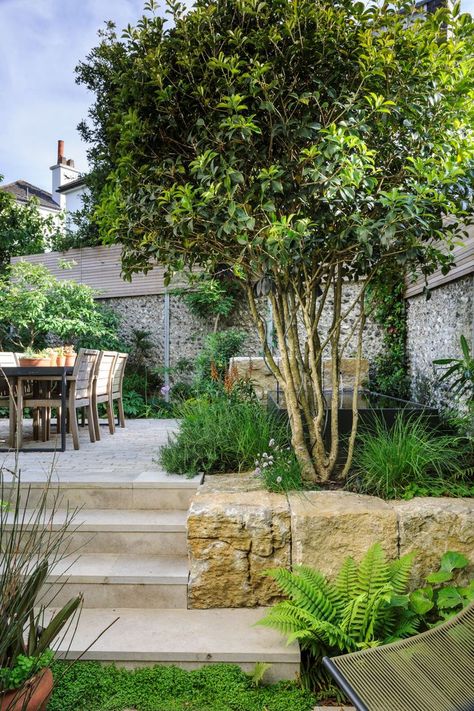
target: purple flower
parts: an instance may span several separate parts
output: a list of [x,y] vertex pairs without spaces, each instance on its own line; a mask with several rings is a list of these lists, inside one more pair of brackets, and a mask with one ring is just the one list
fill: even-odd
[[169,385],[164,385],[160,390],[160,392],[162,396],[166,396],[169,393],[171,389]]

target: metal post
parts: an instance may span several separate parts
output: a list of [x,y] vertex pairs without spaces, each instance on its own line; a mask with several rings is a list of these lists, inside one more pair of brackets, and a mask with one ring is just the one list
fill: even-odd
[[169,402],[169,398],[170,376],[169,372],[170,364],[170,294],[166,291],[164,295],[164,369],[165,395],[166,402]]

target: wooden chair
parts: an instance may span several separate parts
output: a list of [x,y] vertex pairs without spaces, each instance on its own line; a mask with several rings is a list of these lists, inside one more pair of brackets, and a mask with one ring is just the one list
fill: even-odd
[[13,446],[14,440],[14,435],[16,428],[16,412],[14,392],[12,392],[12,387],[9,381],[1,372],[3,367],[14,367],[18,366],[18,361],[17,354],[13,352],[0,352],[0,408],[9,408],[9,446]]
[[[123,429],[125,426],[125,420],[122,395],[123,381],[128,355],[127,353],[117,353],[116,361],[115,362],[112,383],[112,409],[114,401],[117,401],[118,411],[118,423]],[[113,432],[115,432],[115,425],[113,422]]]
[[96,440],[100,440],[100,428],[98,410],[99,403],[105,403],[110,434],[114,434],[114,418],[112,394],[115,365],[118,355],[116,351],[101,351],[97,359],[93,386],[92,401],[92,411],[94,422]]
[[[96,442],[94,421],[92,410],[92,402],[93,386],[96,364],[99,354],[99,350],[85,349],[80,349],[76,359],[72,375],[67,378],[69,387],[67,411],[69,425],[72,436],[74,449],[78,450],[80,446],[76,410],[84,407],[87,414],[90,442]],[[29,407],[50,408],[56,408],[58,412],[58,421],[62,402],[58,393],[54,393],[37,399],[31,397],[27,403]],[[18,414],[23,412],[22,388],[18,387]],[[17,438],[21,443],[21,430]],[[22,428],[20,416],[18,429]]]
[[324,665],[358,711],[469,711],[474,709],[474,603],[448,621],[416,636],[390,644],[371,648],[336,657],[323,659]]

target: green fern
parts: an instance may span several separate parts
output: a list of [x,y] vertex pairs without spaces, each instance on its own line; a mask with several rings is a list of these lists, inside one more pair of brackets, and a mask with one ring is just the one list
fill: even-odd
[[[298,566],[291,572],[285,569],[274,569],[267,572],[276,582],[287,599],[275,605],[259,623],[277,629],[287,636],[288,643],[298,641],[303,650],[310,653],[313,666],[320,663],[322,656],[330,656],[375,646],[416,633],[420,621],[405,603],[408,599],[408,585],[413,559],[411,555],[389,563],[381,546],[375,543],[368,551],[358,566],[352,558],[346,559],[334,583],[329,582],[321,573],[306,566]],[[317,679],[317,689],[325,688],[328,680],[323,671],[319,670],[316,674],[311,672],[311,679]]]

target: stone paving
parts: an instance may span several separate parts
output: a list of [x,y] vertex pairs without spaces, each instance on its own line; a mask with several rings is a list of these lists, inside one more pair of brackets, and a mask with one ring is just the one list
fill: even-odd
[[[163,476],[163,472],[154,460],[161,445],[165,444],[169,436],[177,427],[176,420],[139,419],[126,421],[126,428],[117,428],[115,434],[111,436],[106,426],[101,427],[101,440],[94,443],[90,442],[87,428],[80,427],[80,450],[73,450],[71,435],[67,435],[67,447],[65,452],[56,451],[59,443],[56,437],[47,443],[37,443],[32,440],[31,431],[31,423],[25,422],[25,451],[17,452],[0,452],[0,464],[9,469],[15,469],[16,457],[18,456],[17,466],[21,471],[23,481],[40,481],[45,479],[52,470],[55,479],[62,481],[80,482],[111,481],[131,482],[153,480]],[[0,419],[0,448],[7,448],[8,420]],[[50,452],[29,452],[29,448],[39,446],[50,447]]]

